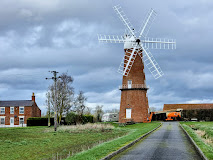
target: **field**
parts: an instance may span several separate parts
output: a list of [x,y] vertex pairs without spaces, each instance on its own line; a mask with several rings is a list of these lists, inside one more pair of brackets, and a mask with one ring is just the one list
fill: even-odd
[[[121,146],[135,139],[140,135],[145,133],[159,125],[158,123],[153,123],[151,124],[138,124],[130,126],[124,127],[116,127],[113,129],[99,130],[95,129],[90,129],[69,131],[63,130],[57,132],[53,132],[53,128],[43,127],[35,127],[13,128],[0,128],[0,149],[0,159],[7,160],[15,159],[19,160],[23,160],[33,159],[37,160],[42,159],[52,159],[57,156],[62,158],[66,158],[68,154],[72,155],[72,154],[76,155],[74,158],[79,156],[79,154],[75,154],[90,149],[89,152],[93,151],[91,148],[100,144],[104,142],[114,139],[118,140],[123,138],[115,139],[122,136],[126,137],[124,141],[118,145],[114,145],[117,147]],[[117,148],[113,148],[114,144],[111,144],[110,150],[105,150],[105,152],[94,156],[98,157],[102,157],[106,154],[107,155],[112,147],[114,151]],[[85,154],[79,157],[84,157],[86,152],[82,152]],[[129,132],[128,136],[123,136],[128,134]]]
[[205,155],[209,160],[213,160],[213,122],[181,122],[181,123],[184,128],[189,134],[193,139],[201,150],[202,150]]

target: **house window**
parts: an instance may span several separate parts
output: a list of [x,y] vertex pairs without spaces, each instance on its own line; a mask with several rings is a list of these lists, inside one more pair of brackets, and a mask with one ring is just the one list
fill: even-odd
[[19,124],[24,124],[24,118],[20,117],[19,120]]
[[5,107],[0,107],[0,114],[5,114]]
[[19,107],[19,114],[24,114],[24,107]]
[[14,107],[10,107],[10,114],[14,114]]
[[0,123],[1,125],[5,125],[5,118],[3,117],[0,118]]

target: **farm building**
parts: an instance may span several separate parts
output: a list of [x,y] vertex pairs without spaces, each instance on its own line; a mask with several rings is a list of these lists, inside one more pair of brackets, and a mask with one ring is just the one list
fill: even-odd
[[208,104],[164,104],[164,108],[163,109],[164,111],[171,110],[181,109],[185,110],[189,110],[204,109],[213,109],[213,102],[212,104],[210,103]]
[[32,99],[33,100],[18,100],[4,101],[0,101],[0,127],[17,127],[26,126],[27,123],[27,119],[30,117],[41,117],[41,111],[37,105],[35,101],[35,96],[33,92]]
[[183,120],[190,120],[195,119],[203,121],[213,121],[213,104],[164,104],[164,106],[163,111],[161,111],[155,112],[154,117],[153,115],[153,120],[165,120],[169,113],[172,112],[181,112],[181,116]]
[[105,113],[102,117],[102,121],[105,122],[107,122],[118,121],[119,117],[119,114],[117,113]]

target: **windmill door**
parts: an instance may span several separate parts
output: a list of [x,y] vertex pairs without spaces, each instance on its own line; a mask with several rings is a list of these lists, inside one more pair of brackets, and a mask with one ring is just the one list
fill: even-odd
[[132,81],[130,80],[128,80],[128,88],[132,88]]
[[131,118],[131,108],[127,108],[126,111],[126,118]]

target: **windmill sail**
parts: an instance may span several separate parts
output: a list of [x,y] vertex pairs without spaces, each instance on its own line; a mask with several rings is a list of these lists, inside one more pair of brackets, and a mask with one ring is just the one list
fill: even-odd
[[143,22],[143,26],[142,24],[141,31],[139,37],[140,39],[141,37],[142,36],[145,38],[147,35],[150,29],[151,25],[155,18],[157,14],[156,13],[152,8],[147,15],[144,21]]
[[141,52],[141,54],[139,54],[142,59],[149,70],[155,79],[157,79],[162,76],[164,75],[164,74],[161,69],[160,67],[151,53],[148,48],[146,48],[140,45],[143,51],[143,56]]
[[137,54],[136,49],[137,46],[136,46],[132,49],[127,49],[127,50],[124,56],[123,73],[124,76],[128,76],[129,72],[130,72],[131,68],[132,67]]
[[121,5],[118,5],[113,7],[115,11],[119,17],[120,19],[129,31],[131,34],[132,35],[136,38],[133,26],[132,25],[129,20],[120,6]]
[[[144,21],[139,33],[140,33],[138,37],[136,37],[134,28],[133,27],[129,20],[123,11],[120,5],[117,5],[113,7],[113,8],[126,28],[128,32],[124,35],[126,36],[103,35],[98,35],[98,38],[99,42],[112,43],[124,43],[125,55],[123,58],[118,70],[119,73],[122,73],[123,76],[128,76],[137,55],[138,54],[142,59],[145,64],[155,79],[157,79],[163,75],[163,73],[160,67],[153,56],[149,50],[150,49],[176,49],[176,41],[172,39],[158,38],[148,38],[146,37],[150,29],[152,23],[157,15],[155,11],[152,9],[149,11]],[[140,38],[143,37],[143,39]]]

